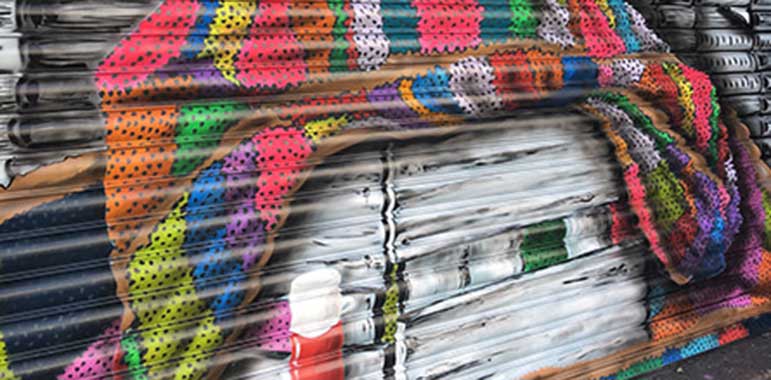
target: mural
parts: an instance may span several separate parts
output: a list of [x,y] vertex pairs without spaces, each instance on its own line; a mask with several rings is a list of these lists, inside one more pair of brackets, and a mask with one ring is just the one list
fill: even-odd
[[727,3],[716,1],[701,1],[695,4],[680,1],[676,4],[656,4],[645,1],[636,1],[632,4],[640,9],[653,26],[663,31],[662,36],[686,63],[709,73],[724,103],[735,109],[749,129],[757,145],[761,148],[764,158],[767,162],[771,153],[771,145],[768,138],[771,131],[771,111],[767,91],[771,82],[770,60],[771,56],[771,4],[764,1],[732,1]]
[[679,61],[634,8],[623,1],[583,0],[298,1],[165,0],[161,1],[10,3],[3,24],[4,74],[0,230],[0,379],[354,379],[627,378],[767,329],[771,300],[771,233],[768,168],[732,109],[722,110],[709,76]]

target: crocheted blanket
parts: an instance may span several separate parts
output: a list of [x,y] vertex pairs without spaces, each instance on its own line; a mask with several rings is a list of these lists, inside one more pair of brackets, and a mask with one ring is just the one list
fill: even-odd
[[[669,338],[726,309],[747,310],[749,317],[767,310],[771,296],[771,226],[768,170],[744,128],[729,112],[721,111],[710,77],[679,62],[630,5],[618,0],[513,0],[313,1],[273,0],[265,1],[165,0],[107,55],[94,75],[100,91],[108,150],[104,163],[105,219],[112,248],[112,268],[124,308],[122,317],[84,357],[98,357],[104,370],[127,370],[131,378],[218,378],[218,352],[237,343],[239,313],[259,299],[261,269],[270,263],[272,243],[287,217],[292,196],[320,159],[365,140],[375,131],[400,131],[492,119],[535,108],[578,107],[597,117],[622,169],[632,219],[623,221],[639,229],[670,278],[678,284],[698,283],[687,299],[661,296],[652,327],[653,340]],[[89,164],[77,160],[39,170],[44,171],[69,166],[68,173],[91,175]],[[0,378],[16,378],[6,362],[0,344]],[[10,191],[32,186],[20,179]],[[79,373],[77,362],[68,368],[70,375]],[[212,227],[211,220],[227,220]]]

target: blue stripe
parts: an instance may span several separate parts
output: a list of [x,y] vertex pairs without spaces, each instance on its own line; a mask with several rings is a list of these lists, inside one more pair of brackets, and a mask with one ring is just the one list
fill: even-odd
[[226,223],[224,205],[226,182],[221,173],[221,164],[217,163],[202,172],[193,184],[185,214],[187,230],[182,248],[195,265],[193,271],[194,283],[197,291],[201,293],[206,292],[213,295],[209,301],[214,313],[216,322],[220,320],[243,300],[243,290],[238,289],[245,278],[239,259],[226,248]]
[[564,71],[563,77],[564,87],[567,88],[596,88],[598,85],[597,81],[598,69],[596,64],[589,57],[573,56],[566,56],[561,59]]
[[431,111],[437,113],[462,114],[462,110],[457,103],[449,87],[449,73],[437,65],[433,70],[429,70],[425,75],[417,75],[412,85],[412,91],[416,99],[427,108]]
[[201,52],[204,46],[204,41],[209,33],[209,27],[212,22],[219,4],[219,0],[199,0],[202,6],[203,6],[197,19],[196,22],[187,39],[187,43],[188,49],[183,52],[183,57],[189,60],[195,59]]

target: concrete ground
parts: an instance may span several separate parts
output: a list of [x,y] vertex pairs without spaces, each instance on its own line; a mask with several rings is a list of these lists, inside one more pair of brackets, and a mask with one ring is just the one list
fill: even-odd
[[763,335],[751,337],[669,366],[647,375],[640,376],[637,380],[771,380],[771,332]]

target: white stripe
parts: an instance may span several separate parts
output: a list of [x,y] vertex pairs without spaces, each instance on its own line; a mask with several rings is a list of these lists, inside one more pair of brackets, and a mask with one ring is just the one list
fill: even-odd
[[353,39],[358,53],[357,62],[360,69],[365,70],[375,70],[385,63],[389,54],[390,42],[383,30],[383,22],[381,13],[380,0],[367,0],[367,2],[355,1],[351,3],[354,13],[354,18],[352,24],[352,28],[354,32]]
[[473,115],[482,115],[489,114],[502,108],[502,99],[497,95],[493,81],[495,76],[493,67],[489,64],[485,58],[467,57],[452,64],[450,68],[450,75],[449,85],[455,100],[466,113]]
[[559,44],[563,47],[574,46],[576,40],[568,28],[568,24],[570,19],[570,15],[567,9],[559,4],[556,0],[544,0],[544,6],[540,15],[541,19],[536,30],[537,35],[541,38],[551,43]]

